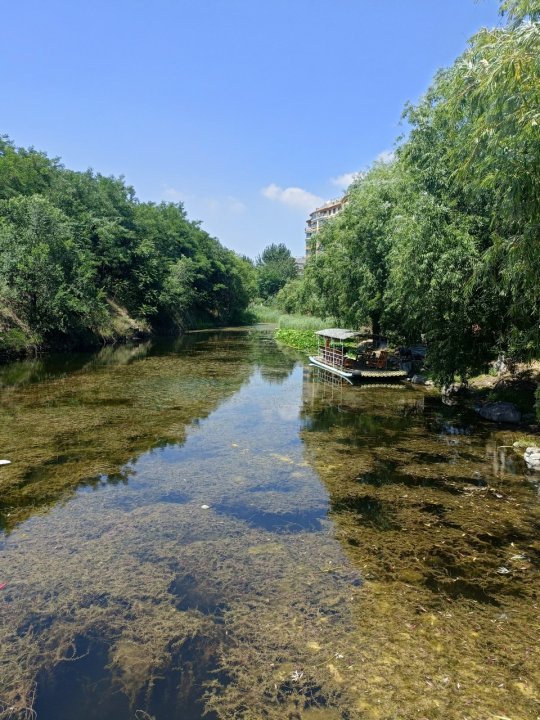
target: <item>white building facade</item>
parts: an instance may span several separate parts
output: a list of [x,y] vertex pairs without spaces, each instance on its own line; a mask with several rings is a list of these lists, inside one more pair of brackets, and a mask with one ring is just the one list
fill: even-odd
[[306,222],[305,236],[306,252],[306,259],[309,259],[310,256],[317,253],[318,247],[317,241],[314,237],[322,228],[324,224],[333,218],[343,210],[348,201],[346,194],[343,198],[332,200],[317,208],[310,214]]

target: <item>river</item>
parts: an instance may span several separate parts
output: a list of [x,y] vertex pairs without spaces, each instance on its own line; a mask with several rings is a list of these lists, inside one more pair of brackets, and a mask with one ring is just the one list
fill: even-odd
[[485,424],[459,406],[445,406],[433,392],[412,386],[354,388],[327,381],[299,355],[276,344],[268,327],[197,332],[180,339],[107,349],[96,355],[54,356],[0,367],[0,457],[12,461],[0,469],[0,718],[50,720],[162,720],[303,719],[307,720],[540,718],[539,537],[538,483],[510,446],[519,434]]

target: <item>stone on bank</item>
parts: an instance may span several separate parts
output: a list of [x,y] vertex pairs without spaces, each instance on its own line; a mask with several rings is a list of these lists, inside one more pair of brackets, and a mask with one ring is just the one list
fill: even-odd
[[491,421],[503,423],[519,423],[521,420],[521,411],[512,403],[504,401],[496,401],[494,402],[488,402],[481,406],[475,407],[475,411],[483,418]]
[[533,470],[540,471],[540,447],[535,446],[531,446],[526,448],[524,455],[524,458],[528,468]]

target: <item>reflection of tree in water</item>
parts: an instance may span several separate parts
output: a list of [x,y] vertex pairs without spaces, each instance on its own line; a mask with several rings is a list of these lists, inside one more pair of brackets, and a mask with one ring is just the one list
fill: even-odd
[[[440,400],[427,396],[425,403],[418,390],[391,391],[380,388],[342,388],[338,393],[314,386],[305,378],[302,437],[307,461],[316,469],[329,492],[337,535],[354,565],[361,570],[366,582],[358,603],[359,633],[362,637],[371,678],[365,699],[385,707],[384,717],[450,717],[534,714],[531,695],[518,688],[532,689],[538,682],[538,632],[524,634],[523,628],[537,627],[533,599],[540,591],[540,579],[533,569],[540,560],[536,531],[540,518],[539,507],[531,502],[531,490],[511,463],[495,461],[494,446],[511,444],[513,437],[489,437],[482,426],[478,432],[468,412],[441,406]],[[391,688],[376,678],[392,677]],[[447,685],[459,683],[458,697]],[[519,667],[508,658],[519,659]],[[492,658],[488,668],[484,658]]]
[[0,446],[4,455],[12,460],[12,465],[2,469],[1,481],[0,521],[7,529],[42,508],[70,494],[83,482],[102,483],[104,478],[122,478],[124,465],[136,456],[155,447],[184,443],[186,426],[214,411],[221,402],[239,389],[249,376],[250,368],[240,356],[223,365],[217,352],[199,347],[191,338],[171,341],[178,354],[163,351],[172,344],[162,343],[154,355],[149,342],[136,346],[108,347],[96,354],[64,358],[57,356],[31,362],[16,363],[13,371],[9,365],[4,372],[12,386],[9,393],[3,393],[0,403]]
[[81,482],[100,484],[108,479],[123,477],[123,466],[135,456],[152,448],[184,442],[186,426],[206,416],[248,379],[253,365],[257,365],[268,382],[284,382],[294,367],[295,359],[277,346],[271,333],[240,329],[190,333],[180,337],[160,338],[137,345],[109,346],[94,354],[56,354],[6,365],[0,371],[0,383],[4,388],[0,411],[0,445],[3,455],[13,458],[13,464],[2,471],[2,496],[0,502],[0,527],[9,528],[41,507],[48,506],[78,487]]
[[[2,701],[19,709],[30,703],[36,675],[39,681],[36,709],[44,720],[60,716],[99,717],[132,718],[139,709],[161,720],[179,717],[200,718],[204,709],[225,720],[296,717],[359,720],[349,688],[351,656],[345,652],[353,619],[347,603],[360,589],[360,577],[350,570],[341,549],[324,523],[327,501],[318,481],[303,463],[299,443],[288,444],[290,431],[295,432],[298,422],[268,411],[269,395],[278,402],[289,396],[289,386],[269,388],[256,379],[253,385],[203,423],[181,450],[154,451],[133,463],[134,481],[96,493],[78,493],[69,503],[56,505],[46,517],[33,519],[32,531],[23,543],[24,525],[8,539],[11,578],[0,634],[0,663],[3,669]],[[138,372],[150,365],[147,378],[154,393],[177,382],[188,393],[181,375],[195,365],[178,363],[178,358],[148,358]],[[236,366],[236,374],[220,363],[202,368],[190,381],[207,382],[207,389],[251,370],[251,364]],[[200,356],[220,357],[220,351],[203,344]],[[240,354],[245,359],[251,341],[244,337]],[[249,412],[264,422],[243,424]],[[200,396],[201,386],[195,383],[194,395]],[[274,440],[276,433],[286,450]]]
[[[364,393],[378,392],[382,400],[389,391],[378,387],[370,390],[366,388],[352,387],[344,381],[339,385],[320,380],[316,369],[312,376],[309,372],[304,374],[303,405],[302,416],[306,433],[312,432],[317,433],[336,428],[341,428],[343,432],[334,437],[334,441],[346,445],[368,445],[375,439],[380,443],[386,438],[389,442],[393,442],[397,434],[406,428],[408,423],[405,413],[388,416],[384,409],[384,403],[379,406],[371,407],[369,412],[362,411]],[[406,408],[412,405],[414,401],[410,399],[399,390],[391,390],[400,407]]]
[[282,383],[289,377],[296,364],[303,356],[291,349],[278,345],[274,339],[272,330],[263,331],[252,328],[231,328],[233,329],[208,330],[191,332],[177,338],[163,338],[153,341],[152,354],[166,354],[175,353],[191,355],[212,354],[221,363],[241,362],[258,367],[264,379],[271,383]]
[[290,368],[285,368],[281,366],[277,367],[271,367],[264,365],[260,365],[260,372],[263,379],[272,385],[273,383],[280,384],[284,383],[290,375],[294,366],[294,362]]
[[259,332],[253,335],[254,341],[252,358],[259,368],[261,375],[267,382],[281,384],[289,377],[298,361],[300,357],[298,353],[283,346],[278,345],[271,334],[264,334]]
[[112,345],[104,347],[97,352],[50,353],[38,358],[23,359],[4,365],[0,365],[0,388],[4,390],[42,382],[68,376],[78,372],[86,372],[95,367],[110,365],[125,365],[144,358],[150,350],[152,343],[148,341],[137,344],[125,344],[117,346]]
[[[537,557],[529,492],[519,478],[498,477],[496,486],[482,445],[473,434],[451,437],[427,430],[418,392],[352,388],[329,398],[305,383],[303,426],[268,409],[294,394],[296,374],[284,385],[263,386],[257,379],[217,413],[212,413],[174,454],[174,429],[183,439],[186,422],[204,395],[215,404],[253,370],[249,332],[232,339],[228,363],[219,333],[186,354],[151,356],[116,373],[102,368],[107,381],[105,397],[92,385],[85,413],[108,397],[119,414],[136,412],[136,430],[145,428],[145,413],[165,415],[151,421],[160,439],[171,436],[171,447],[147,454],[133,464],[134,476],[98,493],[81,493],[17,530],[5,542],[2,557],[9,561],[0,628],[1,700],[20,709],[39,678],[37,707],[44,720],[65,716],[125,719],[142,710],[160,720],[176,717],[199,718],[206,709],[222,720],[284,720],[354,720],[382,718],[535,716],[534,697],[522,691],[534,685],[538,667],[533,594],[539,589],[531,564]],[[80,383],[76,395],[49,395],[66,410],[81,398]],[[138,398],[136,409],[120,404],[127,374],[130,397]],[[311,468],[323,479],[329,498]],[[324,519],[329,504],[332,525]]]
[[147,341],[134,345],[128,344],[117,346],[107,346],[101,349],[99,353],[92,357],[90,365],[95,367],[110,365],[114,366],[121,365],[126,365],[144,359],[152,349],[152,341]]

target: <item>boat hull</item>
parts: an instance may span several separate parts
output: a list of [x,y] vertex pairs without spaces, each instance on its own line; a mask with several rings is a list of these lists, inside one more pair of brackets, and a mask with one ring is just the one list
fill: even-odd
[[346,370],[327,363],[321,358],[317,356],[309,356],[310,363],[315,366],[341,377],[351,383],[362,380],[375,379],[401,379],[407,377],[407,371],[399,369],[394,370],[390,369],[381,369],[371,368]]
[[352,383],[355,376],[353,371],[344,370],[324,362],[322,359],[316,356],[309,356],[310,363],[315,366],[338,376]]

